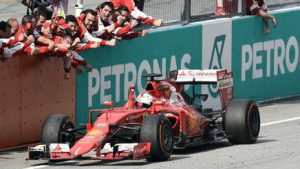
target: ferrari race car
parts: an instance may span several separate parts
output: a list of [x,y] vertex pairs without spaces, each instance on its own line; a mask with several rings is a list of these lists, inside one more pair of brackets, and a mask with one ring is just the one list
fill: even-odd
[[[163,161],[169,159],[174,149],[183,149],[189,146],[195,146],[206,143],[228,139],[231,144],[246,144],[255,143],[259,134],[260,128],[260,117],[258,108],[255,102],[251,100],[239,100],[233,99],[233,74],[222,68],[222,70],[181,70],[171,71],[167,80],[155,80],[155,78],[161,76],[156,74],[145,75],[150,78],[145,87],[145,92],[141,93],[136,97],[134,87],[129,87],[129,92],[128,101],[121,107],[114,107],[112,102],[104,102],[108,109],[94,109],[89,111],[89,120],[87,124],[82,127],[75,128],[69,117],[61,114],[52,115],[44,122],[42,130],[41,143],[40,145],[29,147],[29,159],[33,159],[64,160],[79,158],[93,153],[92,158],[106,160],[135,159],[145,158],[150,161]],[[208,85],[214,87],[219,95],[221,105],[218,111],[211,108],[204,108],[203,104],[209,96],[199,92],[201,87],[204,87]]]

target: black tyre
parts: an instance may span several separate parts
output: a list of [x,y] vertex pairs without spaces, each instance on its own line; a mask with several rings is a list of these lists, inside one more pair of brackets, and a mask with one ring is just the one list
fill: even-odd
[[151,153],[150,157],[147,158],[148,161],[163,161],[168,160],[173,152],[173,146],[174,142],[173,137],[172,127],[169,121],[165,116],[161,115],[150,115],[152,116],[147,116],[143,121],[141,125],[141,127],[139,135],[140,142],[151,142]]
[[55,115],[50,115],[45,121],[42,128],[41,138],[41,142],[42,144],[59,143],[68,143],[71,147],[74,143],[74,138],[71,132],[66,131],[71,128],[74,128],[74,126],[69,117],[65,115],[61,114],[53,114]]
[[229,142],[233,144],[248,144],[255,143],[258,137],[260,129],[260,116],[258,108],[255,102],[251,100],[232,100],[227,107],[224,119],[224,123],[225,131],[228,137]]

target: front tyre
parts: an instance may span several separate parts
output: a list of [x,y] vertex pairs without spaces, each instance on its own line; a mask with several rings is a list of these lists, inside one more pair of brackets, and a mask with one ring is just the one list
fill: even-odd
[[144,118],[142,122],[140,131],[139,136],[140,142],[150,142],[151,144],[150,157],[147,158],[148,161],[163,161],[168,160],[173,152],[173,146],[174,142],[173,137],[172,127],[169,121],[165,116],[161,115],[152,115]]
[[45,121],[42,128],[41,138],[41,142],[42,144],[59,143],[67,143],[71,146],[70,147],[74,144],[74,137],[72,133],[68,132],[68,129],[73,128],[74,128],[74,126],[69,117],[65,115],[61,114],[53,114],[55,115],[50,115]]
[[251,100],[232,100],[228,105],[225,113],[224,122],[225,131],[228,137],[229,142],[233,144],[248,144],[255,143],[258,137],[260,129],[260,116],[258,108],[255,102]]

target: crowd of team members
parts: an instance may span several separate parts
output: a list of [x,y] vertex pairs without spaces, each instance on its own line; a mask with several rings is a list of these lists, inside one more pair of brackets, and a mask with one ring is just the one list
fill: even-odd
[[64,62],[65,79],[69,79],[69,74],[72,67],[79,73],[83,72],[82,67],[86,68],[87,71],[91,71],[92,67],[76,52],[93,48],[97,48],[101,46],[116,46],[116,40],[126,40],[147,35],[148,31],[144,30],[137,31],[133,30],[138,24],[140,22],[156,26],[162,26],[162,20],[157,20],[153,19],[137,9],[134,4],[122,4],[120,0],[115,0],[113,1],[105,2],[98,6],[95,10],[89,9],[83,11],[79,17],[75,17],[74,15],[67,15],[65,18],[60,16],[55,16],[50,20],[46,20],[46,14],[42,11],[41,11],[34,15],[25,15],[20,23],[14,18],[9,19],[7,22],[1,21],[0,24],[0,60],[4,61],[23,52],[28,55],[42,55],[55,56],[63,58]]

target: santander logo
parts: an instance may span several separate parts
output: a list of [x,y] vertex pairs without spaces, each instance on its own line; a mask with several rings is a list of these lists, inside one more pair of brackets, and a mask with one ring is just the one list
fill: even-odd
[[183,71],[177,75],[182,76],[186,76],[187,74],[186,75],[185,71]]

